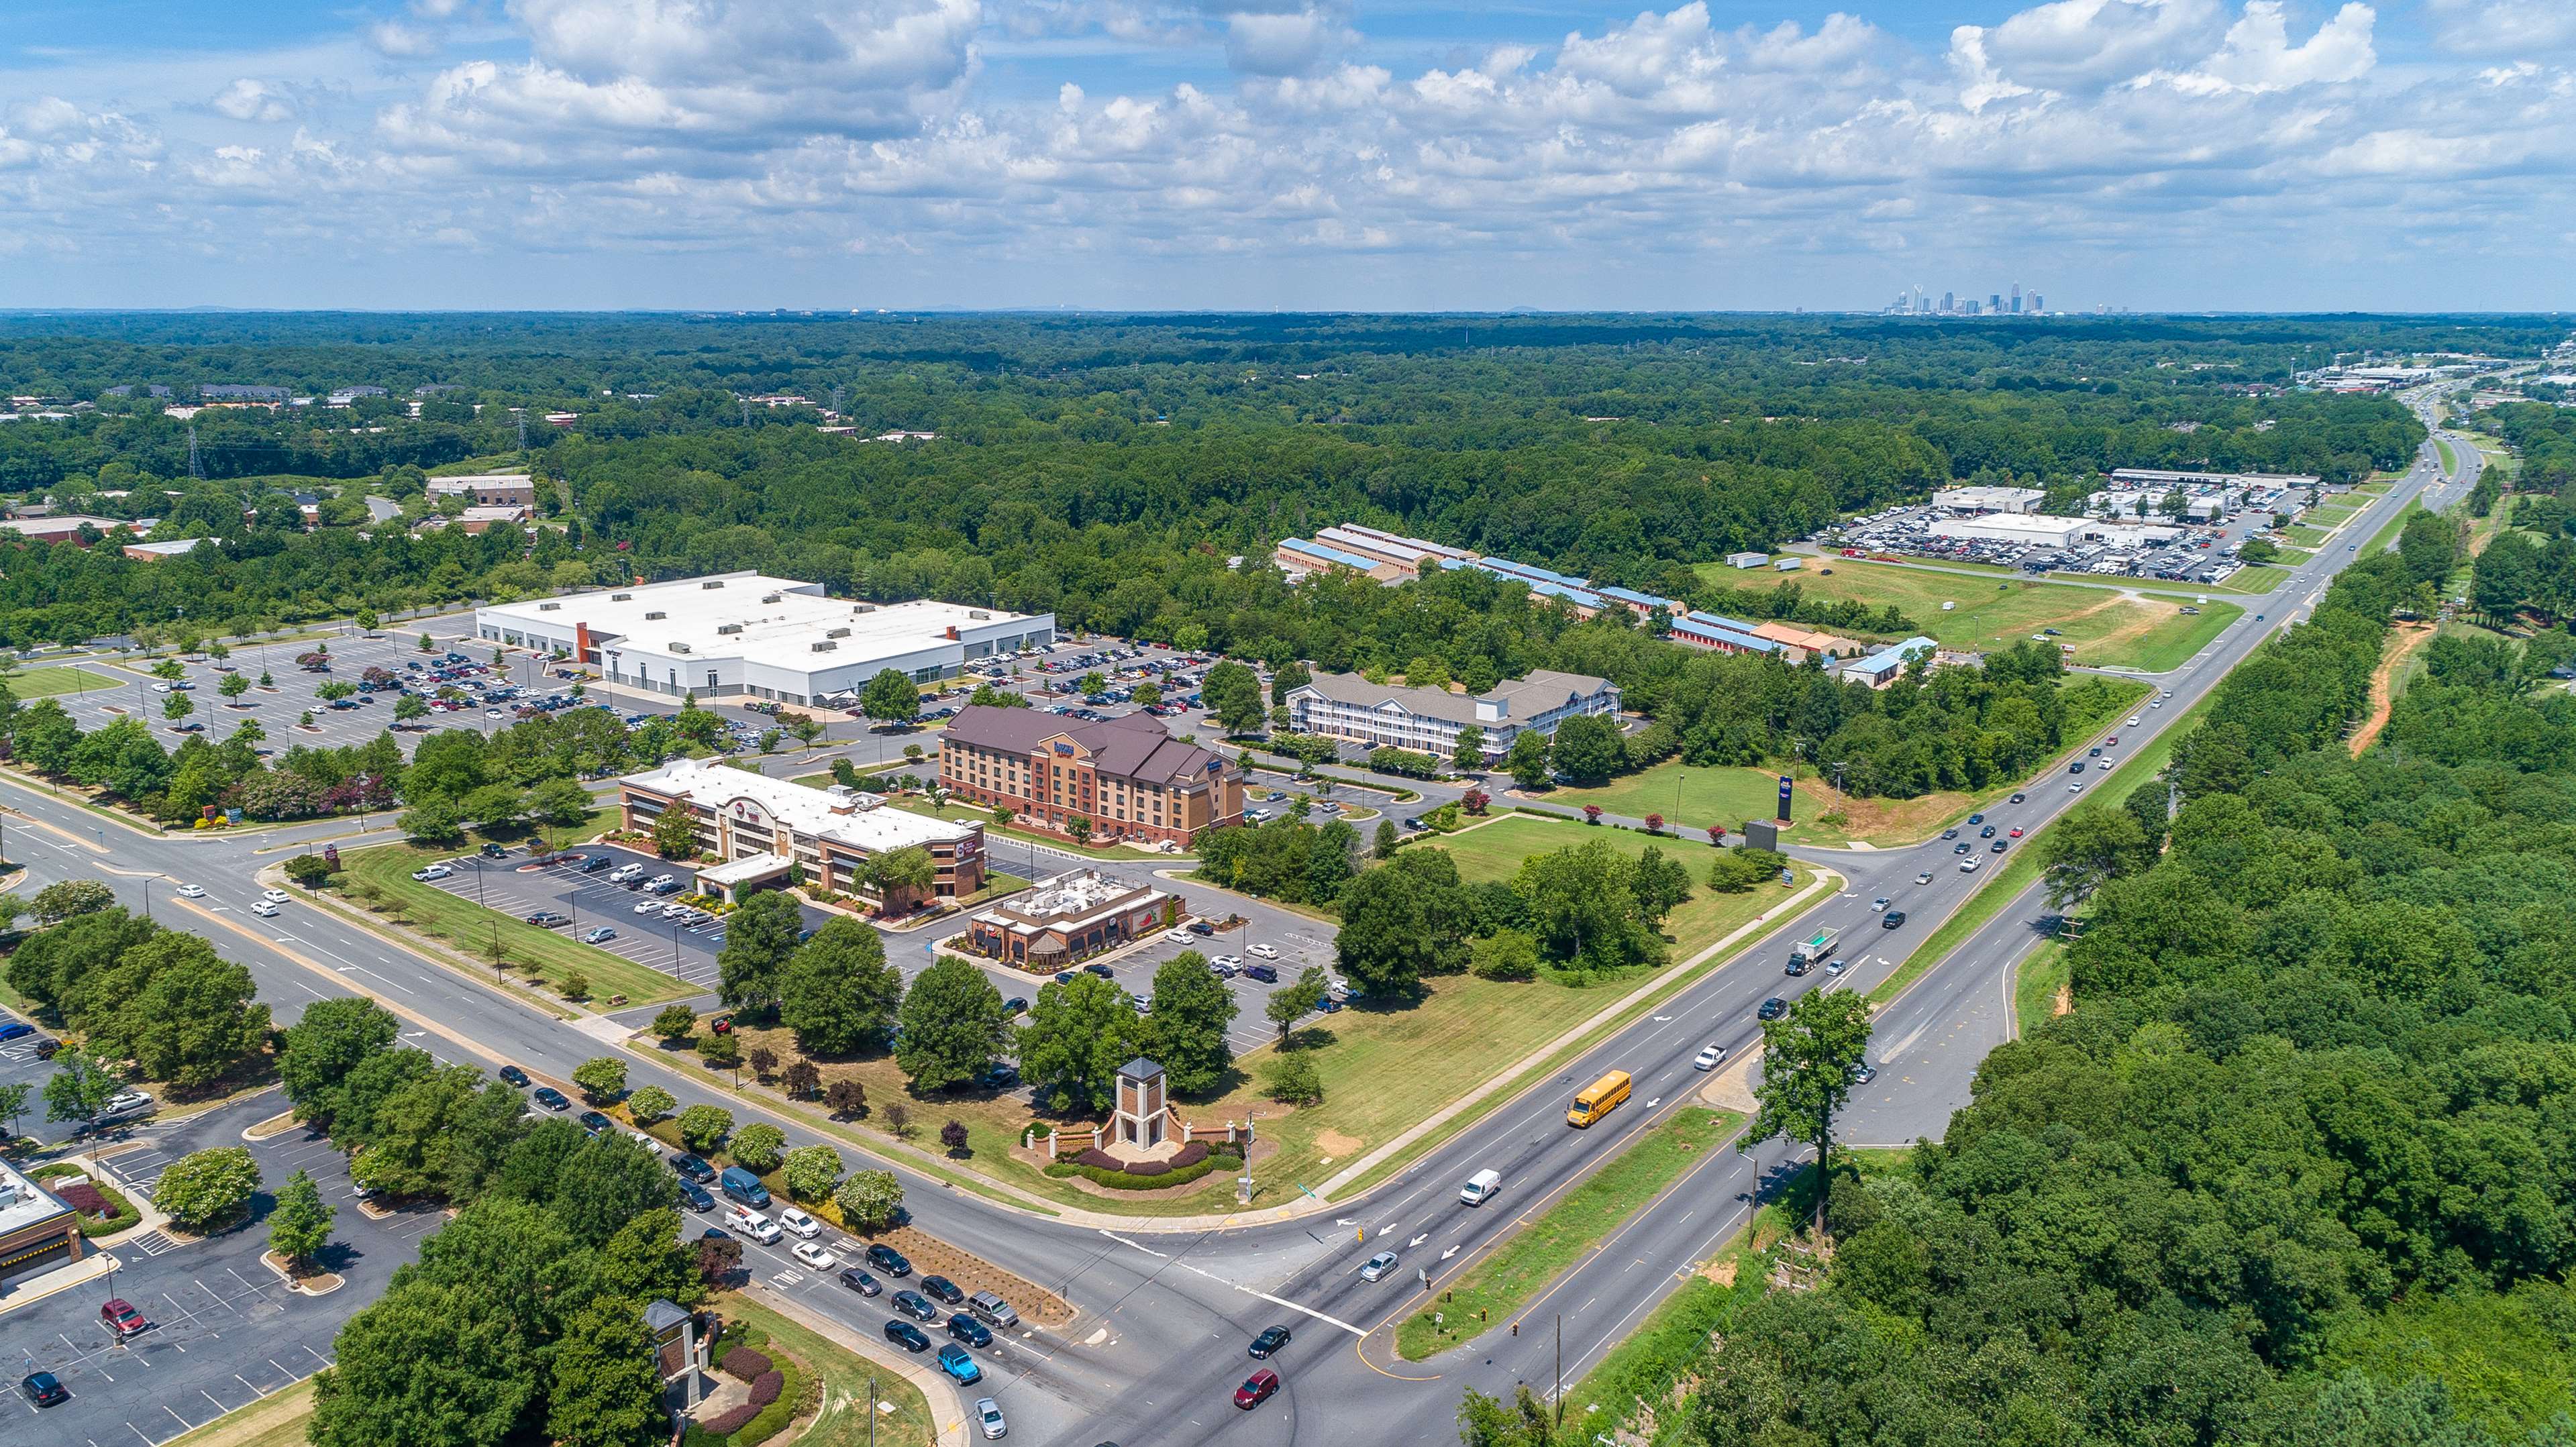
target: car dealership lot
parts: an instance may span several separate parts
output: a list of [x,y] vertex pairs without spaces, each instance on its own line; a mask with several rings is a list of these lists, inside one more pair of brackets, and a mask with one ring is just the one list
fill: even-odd
[[[10,1399],[27,1422],[0,1432],[0,1440],[67,1443],[162,1442],[310,1376],[328,1364],[340,1324],[382,1294],[395,1268],[416,1255],[418,1239],[444,1219],[443,1212],[419,1208],[372,1221],[356,1209],[343,1156],[326,1141],[301,1131],[249,1145],[264,1179],[250,1222],[193,1243],[156,1230],[123,1240],[112,1251],[120,1266],[110,1275],[44,1298],[0,1318],[0,1348],[18,1361],[17,1372],[50,1371],[72,1392],[72,1400],[40,1413],[13,1391]],[[316,1298],[293,1293],[259,1259],[267,1245],[264,1221],[274,1190],[300,1168],[312,1175],[337,1212],[325,1265],[347,1279],[343,1289]],[[170,1161],[197,1149],[242,1144],[241,1130],[283,1108],[282,1097],[271,1091],[175,1125],[137,1131],[139,1146],[112,1154],[105,1163],[119,1184],[146,1193]],[[154,1325],[119,1344],[99,1318],[100,1306],[111,1297],[126,1299]]]

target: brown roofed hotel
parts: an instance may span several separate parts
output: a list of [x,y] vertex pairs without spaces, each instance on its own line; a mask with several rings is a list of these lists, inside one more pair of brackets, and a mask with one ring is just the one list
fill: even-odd
[[1212,751],[1174,739],[1158,721],[1141,713],[1086,723],[1032,709],[979,706],[962,708],[940,737],[941,784],[950,793],[986,807],[1010,808],[1021,827],[1072,838],[1073,820],[1087,820],[1087,837],[1100,841],[1124,840],[1187,847],[1207,829],[1242,822],[1241,773]]

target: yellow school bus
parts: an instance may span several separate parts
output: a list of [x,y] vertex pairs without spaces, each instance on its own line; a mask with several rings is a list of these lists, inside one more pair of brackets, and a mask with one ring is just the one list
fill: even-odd
[[1631,1078],[1625,1071],[1613,1070],[1603,1076],[1576,1096],[1566,1116],[1569,1125],[1586,1128],[1630,1097]]

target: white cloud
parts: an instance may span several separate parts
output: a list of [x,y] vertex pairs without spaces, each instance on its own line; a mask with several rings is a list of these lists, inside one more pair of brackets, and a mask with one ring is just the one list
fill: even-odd
[[2176,75],[2160,73],[2140,78],[2139,84],[2168,83],[2187,91],[2206,93],[2229,91],[2273,92],[2311,84],[2348,82],[2365,76],[2377,62],[2373,38],[2376,15],[2371,6],[2351,0],[2301,45],[2289,44],[2286,18],[2279,0],[2248,0],[2242,17],[2229,29],[2223,47],[2194,71]]
[[1238,11],[1225,15],[1226,53],[1229,66],[1238,71],[1261,76],[1300,76],[1314,73],[1357,44],[1359,37],[1337,13],[1309,6],[1282,12]]
[[2472,55],[2521,55],[2576,47],[2576,5],[2564,0],[2428,0],[2427,10],[2434,25],[2436,42],[2445,50]]
[[252,78],[240,78],[235,80],[210,102],[216,111],[234,120],[248,122],[277,122],[293,118],[294,108],[287,99],[266,83]]

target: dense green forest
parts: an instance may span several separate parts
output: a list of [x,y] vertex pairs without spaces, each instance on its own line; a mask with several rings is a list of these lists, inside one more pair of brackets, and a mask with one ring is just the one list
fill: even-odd
[[2576,1254],[2576,946],[2565,906],[2576,872],[2576,699],[2535,685],[2505,643],[2442,638],[2377,745],[2355,759],[2340,736],[2362,706],[2393,610],[2452,563],[2431,538],[2346,569],[2316,614],[2239,669],[2176,757],[2177,813],[2158,787],[2095,819],[2101,868],[2072,957],[2074,1010],[1994,1052],[1942,1142],[1919,1144],[1891,1174],[1833,1183],[1827,1213],[1839,1244],[1822,1290],[1769,1293],[1728,1323],[1697,1398],[1694,1436],[1710,1443],[2472,1444],[2575,1441],[2576,1305],[2564,1282]]
[[[872,598],[926,595],[1054,611],[1068,623],[1261,653],[1411,657],[1332,600],[1290,595],[1260,563],[1275,540],[1344,519],[1378,523],[1615,582],[1657,587],[1680,565],[1801,535],[1838,516],[1965,479],[2070,487],[2108,465],[2204,464],[2357,475],[2404,460],[2421,431],[2386,400],[2242,391],[2359,349],[2445,346],[2530,351],[2549,329],[2476,319],[2068,319],[1989,328],[1852,317],[104,317],[0,318],[0,377],[15,391],[95,403],[65,420],[0,427],[0,490],[112,517],[159,517],[161,535],[225,538],[183,559],[145,566],[97,551],[0,548],[0,641],[19,645],[150,628],[203,629],[528,592],[617,577],[757,566]],[[524,465],[546,479],[540,510],[565,526],[523,557],[507,538],[413,537],[364,518],[364,492],[418,507],[422,468]],[[216,385],[388,388],[343,408],[212,408],[183,421],[161,410]],[[1489,609],[1456,661],[1541,646]],[[322,492],[323,527],[300,532],[286,493]],[[927,444],[860,441],[889,428],[937,432]],[[751,405],[745,398],[782,390],[810,405]],[[818,430],[832,405],[856,436]]]

